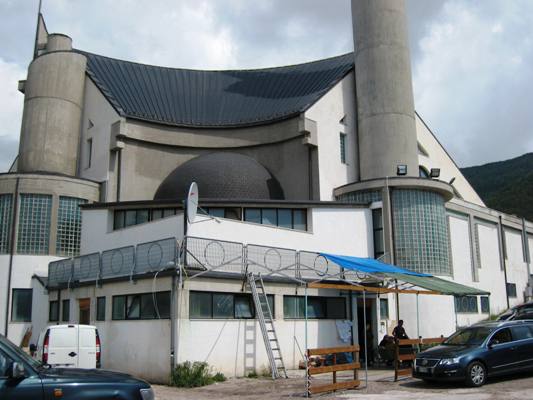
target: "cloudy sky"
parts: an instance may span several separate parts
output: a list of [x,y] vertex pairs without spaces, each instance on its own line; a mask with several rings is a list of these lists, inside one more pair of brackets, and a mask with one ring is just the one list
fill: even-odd
[[[459,165],[467,166],[511,158],[533,150],[533,109],[529,98],[533,92],[533,0],[407,0],[416,108]],[[211,69],[263,67],[303,62],[353,51],[349,0],[49,0],[43,0],[43,10],[49,31],[65,33],[73,38],[75,47],[108,56],[146,63],[178,67]],[[17,90],[17,80],[24,79],[32,54],[38,0],[0,0],[0,172],[7,169],[17,153],[23,97]]]

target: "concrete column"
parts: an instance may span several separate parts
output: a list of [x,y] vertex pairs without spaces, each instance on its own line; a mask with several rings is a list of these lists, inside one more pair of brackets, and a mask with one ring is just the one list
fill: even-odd
[[410,59],[404,0],[352,0],[352,10],[354,41],[356,92],[361,180],[380,178],[388,176],[396,176],[396,169],[399,164],[407,165],[407,175],[418,177],[418,158]]

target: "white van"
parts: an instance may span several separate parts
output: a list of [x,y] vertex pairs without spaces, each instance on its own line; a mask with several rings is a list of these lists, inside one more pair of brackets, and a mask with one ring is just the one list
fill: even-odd
[[45,364],[55,367],[62,367],[85,368],[91,369],[100,367],[101,345],[98,332],[95,326],[70,324],[68,325],[52,325],[43,330],[39,336],[37,347],[34,357]]

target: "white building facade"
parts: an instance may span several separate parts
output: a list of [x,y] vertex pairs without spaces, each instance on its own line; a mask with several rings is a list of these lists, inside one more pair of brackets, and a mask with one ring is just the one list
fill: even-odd
[[[27,80],[18,84],[25,97],[19,156],[10,171],[0,175],[0,329],[16,344],[28,344],[48,324],[63,322],[96,324],[102,337],[102,367],[127,371],[155,382],[165,382],[174,363],[190,360],[205,361],[229,375],[241,376],[269,365],[244,275],[250,265],[269,276],[264,281],[274,309],[276,328],[287,367],[296,369],[306,347],[340,345],[339,322],[352,321],[354,342],[362,343],[363,319],[371,325],[371,348],[403,318],[410,337],[447,335],[462,326],[486,319],[531,297],[530,255],[533,251],[533,223],[487,208],[413,107],[403,1],[381,0],[354,3],[354,20],[377,22],[355,30],[355,48],[363,51],[299,65],[246,71],[198,71],[149,66],[74,50],[69,37],[48,33],[41,17],[35,57],[30,66]],[[361,295],[334,289],[306,289],[310,302],[307,325],[301,312],[306,281],[321,280],[328,265],[321,253],[373,258],[475,288],[486,294],[466,297],[399,295],[399,305],[394,295]],[[184,232],[183,201],[193,180],[199,185],[201,214]],[[376,36],[389,44],[389,53],[374,45]],[[397,32],[374,30],[390,23],[393,17]]]

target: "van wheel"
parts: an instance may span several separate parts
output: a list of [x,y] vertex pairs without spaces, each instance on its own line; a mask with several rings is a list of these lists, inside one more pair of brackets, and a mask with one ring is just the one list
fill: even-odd
[[475,387],[479,387],[485,384],[487,378],[487,374],[485,366],[481,362],[475,361],[468,365],[467,370],[466,382],[468,386]]

